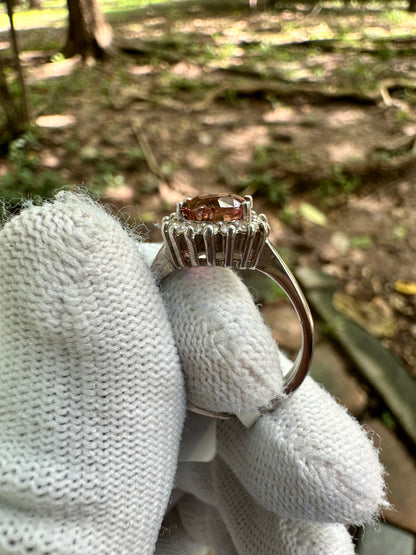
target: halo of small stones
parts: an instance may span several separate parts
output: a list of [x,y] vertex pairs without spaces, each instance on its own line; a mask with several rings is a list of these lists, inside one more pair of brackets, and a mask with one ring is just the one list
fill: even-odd
[[255,268],[270,231],[270,227],[264,214],[257,214],[252,210],[248,219],[225,222],[203,222],[188,220],[173,213],[162,220],[162,235],[171,255],[172,261],[177,268],[200,266],[217,266],[230,267],[236,269]]

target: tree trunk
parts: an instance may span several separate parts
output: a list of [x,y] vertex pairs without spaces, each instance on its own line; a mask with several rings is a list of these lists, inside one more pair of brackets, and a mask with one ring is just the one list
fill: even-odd
[[4,113],[4,121],[1,121],[0,130],[0,153],[3,154],[4,146],[8,144],[17,137],[24,131],[26,123],[23,116],[21,108],[16,102],[8,84],[5,73],[5,67],[2,59],[0,56],[0,105]]
[[20,86],[22,118],[22,124],[26,125],[29,121],[30,114],[29,103],[23,72],[22,66],[20,62],[19,51],[16,31],[14,26],[13,9],[12,0],[6,0],[6,4],[10,27],[10,33],[15,65],[16,66],[18,81]]
[[411,13],[415,13],[416,11],[416,0],[409,0],[408,9],[409,12]]
[[29,9],[34,10],[40,10],[42,9],[41,0],[29,0]]
[[81,55],[84,60],[88,58],[103,59],[109,55],[112,42],[112,32],[111,27],[107,24],[96,0],[67,0],[69,19],[67,41],[62,53],[67,57],[71,57],[78,54]]

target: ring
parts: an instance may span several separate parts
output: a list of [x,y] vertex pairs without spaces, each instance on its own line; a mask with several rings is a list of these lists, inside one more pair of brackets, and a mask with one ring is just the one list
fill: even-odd
[[[240,197],[234,194],[218,194],[200,195],[177,203],[176,211],[162,220],[162,230],[163,244],[152,265],[153,270],[160,280],[173,270],[194,267],[218,266],[230,268],[234,270],[257,270],[267,275],[279,285],[290,301],[299,319],[302,335],[301,348],[290,370],[284,377],[284,394],[290,394],[298,388],[307,374],[312,360],[314,327],[311,313],[306,300],[296,280],[268,238],[270,228],[267,218],[264,214],[257,215],[252,207],[253,203],[251,196]],[[235,415],[211,411],[188,404],[188,409],[197,413],[219,418],[229,418]],[[259,409],[259,413],[272,410],[277,403],[276,399],[265,409]]]

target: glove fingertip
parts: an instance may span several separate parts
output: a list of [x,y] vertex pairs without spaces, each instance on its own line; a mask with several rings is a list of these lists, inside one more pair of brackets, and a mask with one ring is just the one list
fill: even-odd
[[163,280],[160,287],[168,312],[185,375],[188,400],[195,406],[213,411],[239,413],[245,410],[253,410],[263,406],[281,394],[283,382],[279,350],[254,303],[247,289],[235,273],[226,268],[213,268],[207,267],[190,269],[172,273]]

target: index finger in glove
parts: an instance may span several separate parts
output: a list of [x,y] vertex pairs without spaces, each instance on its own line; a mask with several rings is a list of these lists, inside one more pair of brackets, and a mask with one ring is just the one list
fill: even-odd
[[[375,449],[357,422],[321,388],[308,378],[299,389],[280,403],[273,412],[265,413],[251,429],[247,429],[236,419],[218,423],[218,452],[258,503],[266,509],[288,517],[331,522],[361,523],[370,520],[386,502],[382,469]],[[186,377],[188,398],[198,407],[238,413],[242,410],[261,406],[281,392],[283,370],[290,366],[290,362],[278,349],[244,285],[231,270],[219,268],[195,268],[190,270],[171,273],[161,284],[161,290],[172,325]]]
[[374,518],[381,507],[386,506],[383,469],[378,459],[378,453],[360,425],[324,390],[308,377],[300,388],[286,399],[272,412],[264,414],[252,428],[248,429],[235,419],[217,423],[217,446],[219,455],[223,458],[257,502],[266,509],[288,517],[318,521],[361,524]]
[[264,406],[277,397],[283,396],[282,357],[248,290],[236,274],[231,269],[206,267],[177,271],[168,275],[160,284],[160,290],[166,306],[186,380],[187,399],[195,406],[217,412],[229,412],[235,414]]
[[[204,503],[214,506],[218,510],[236,548],[240,555],[260,554],[265,555],[320,555],[324,554],[353,555],[354,551],[350,537],[344,525],[336,523],[320,523],[283,517],[260,507],[235,476],[223,460],[218,456],[209,463],[180,463],[177,481],[178,487],[191,494]],[[192,535],[192,526],[205,516],[200,503],[195,500],[191,509],[188,505],[187,514],[191,511],[196,516],[193,523],[181,509],[182,504],[186,498],[179,502],[178,508],[185,526]]]

